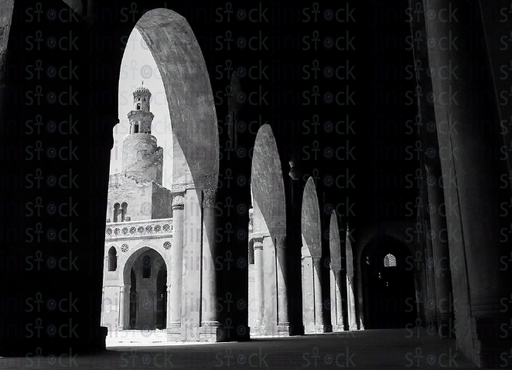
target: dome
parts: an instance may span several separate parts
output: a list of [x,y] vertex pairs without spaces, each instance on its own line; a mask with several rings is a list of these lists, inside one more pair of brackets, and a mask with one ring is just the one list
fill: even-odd
[[134,91],[134,96],[141,95],[147,95],[151,96],[151,93],[148,88],[143,85],[143,81],[142,80],[142,84],[137,87]]

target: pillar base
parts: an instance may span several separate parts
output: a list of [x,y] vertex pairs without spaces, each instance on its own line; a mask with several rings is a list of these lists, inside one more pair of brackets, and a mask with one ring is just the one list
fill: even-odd
[[181,338],[181,323],[169,323],[166,330],[167,332],[167,341],[170,342],[179,342],[181,341],[180,336]]
[[482,317],[480,318],[472,318],[472,330],[471,334],[472,338],[472,348],[462,348],[463,353],[480,367],[489,368],[512,368],[512,356],[511,351],[512,345],[512,341],[510,325],[512,317]]
[[265,335],[264,332],[264,327],[260,326],[252,326],[254,327],[250,327],[250,335],[253,336],[261,336]]
[[209,322],[202,322],[199,331],[199,342],[219,342],[229,340],[229,334],[228,330],[223,327],[219,322],[215,321]]
[[278,335],[279,337],[284,336],[291,336],[291,331],[290,324],[288,323],[281,323],[283,324],[278,324],[277,329]]
[[325,333],[333,331],[331,326],[323,325],[315,325],[314,327],[315,333]]
[[[332,330],[332,326],[330,325],[311,325],[311,324],[305,326],[305,334],[315,334],[331,332]],[[343,331],[343,326],[340,326],[340,330],[338,331]]]
[[332,328],[332,332],[337,332],[348,331],[344,329],[346,328],[344,327],[346,326],[337,324],[330,327]]

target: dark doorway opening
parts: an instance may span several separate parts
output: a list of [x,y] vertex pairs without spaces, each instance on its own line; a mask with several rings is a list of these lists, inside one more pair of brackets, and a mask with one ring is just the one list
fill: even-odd
[[403,328],[408,324],[414,324],[417,317],[413,263],[413,259],[407,247],[396,240],[391,240],[384,242],[375,242],[368,245],[363,252],[361,263],[362,267],[365,306],[365,315],[366,329],[380,329]]
[[130,306],[130,329],[139,330],[147,330],[166,329],[167,305],[167,270],[165,262],[159,253],[151,249],[149,249],[137,257],[133,264],[131,271]]

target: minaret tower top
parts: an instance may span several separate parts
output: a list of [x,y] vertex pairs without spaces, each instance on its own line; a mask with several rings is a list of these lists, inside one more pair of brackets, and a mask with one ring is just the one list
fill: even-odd
[[135,134],[140,133],[151,134],[151,125],[154,115],[150,111],[150,103],[151,93],[148,88],[144,86],[142,81],[141,85],[137,87],[133,93],[134,100],[133,105],[133,110],[128,113],[128,118],[130,122],[130,134]]
[[150,109],[150,99],[152,94],[151,93],[148,88],[144,86],[143,81],[142,81],[141,85],[138,86],[135,90],[133,94],[134,98],[134,110],[140,110],[149,111]]
[[154,116],[150,109],[150,103],[151,93],[148,88],[142,84],[133,91],[134,102],[133,109],[127,114],[130,125],[130,133],[123,138],[122,172],[125,176],[145,182],[153,181],[161,185],[162,181],[163,152],[162,148],[157,146],[157,138],[151,134],[151,127]]

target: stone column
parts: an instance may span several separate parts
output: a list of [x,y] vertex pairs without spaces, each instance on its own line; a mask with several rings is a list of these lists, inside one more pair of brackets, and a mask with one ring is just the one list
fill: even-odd
[[[345,244],[346,268],[346,277],[347,299],[347,307],[348,327],[350,331],[358,329],[358,321],[356,315],[356,304],[354,292],[355,287],[354,282],[354,261],[350,237],[349,226],[348,223],[346,227]],[[362,300],[360,300],[360,312],[363,312]],[[360,320],[359,327],[362,331],[364,328]],[[359,270],[361,269],[359,265]]]
[[[510,325],[512,306],[508,305],[505,311],[500,303],[510,299],[511,268],[500,269],[500,259],[510,255],[510,216],[501,217],[499,212],[500,202],[510,199],[510,186],[507,162],[497,154],[505,144],[500,125],[500,112],[494,75],[480,79],[477,84],[470,84],[474,77],[473,66],[479,65],[479,70],[495,70],[491,52],[496,52],[487,41],[483,50],[474,51],[475,40],[490,40],[498,36],[493,33],[486,33],[483,21],[492,23],[482,11],[483,1],[471,5],[441,0],[424,0],[428,57],[431,70],[435,113],[444,185],[444,200],[446,204],[452,280],[454,293],[457,345],[465,355],[479,366],[500,367],[500,353],[509,353],[512,342],[511,336],[500,337],[500,327]],[[449,66],[457,69],[456,74],[447,76],[441,72]],[[446,19],[440,16],[449,9],[456,17]],[[503,231],[507,232],[507,239],[503,235]],[[505,187],[500,180],[505,179]],[[508,27],[501,25],[503,31]]]
[[254,251],[255,273],[255,292],[257,305],[256,322],[256,327],[253,332],[251,327],[251,332],[257,335],[261,333],[261,327],[263,323],[264,297],[264,281],[263,270],[264,266],[263,249],[263,238],[254,238]]
[[182,280],[183,254],[184,198],[183,194],[179,194],[174,196],[172,203],[173,211],[173,244],[171,247],[171,261],[170,282],[167,286],[168,296],[167,304],[168,308],[167,321],[167,326],[168,340],[175,341],[179,339],[181,332]]
[[165,306],[166,312],[166,328],[169,329],[172,323],[170,316],[172,309],[171,288],[172,284],[167,284],[166,287],[166,308]]
[[441,207],[444,203],[444,198],[442,186],[441,170],[438,163],[434,165],[426,165],[428,200],[428,210],[430,217],[431,232],[428,236],[432,241],[434,259],[435,287],[436,287],[438,328],[441,338],[448,338],[450,333],[449,329],[453,324],[454,320],[452,302],[453,302],[448,239],[446,219],[441,213]]
[[277,299],[276,295],[277,291],[276,260],[276,251],[272,239],[270,235],[265,235],[263,238],[263,256],[264,260],[263,264],[264,288],[264,301],[262,329],[263,330],[262,334],[271,336],[277,334],[277,321],[278,317],[277,310]]
[[[290,324],[293,335],[304,334],[302,291],[302,275],[301,268],[288,269],[288,295],[290,302],[293,302],[293,309],[289,310],[290,318]],[[300,155],[295,154],[299,152],[300,144],[297,142],[294,146],[291,159],[289,162],[290,168],[289,175],[291,179],[290,184],[290,197],[292,204],[292,210],[291,214],[287,215],[290,224],[297,225],[301,225],[302,191],[302,183],[301,179],[302,173],[300,159]],[[295,227],[287,231],[288,243],[288,259],[291,264],[297,266],[301,266],[302,262],[301,246],[302,246],[301,227]]]
[[286,236],[276,237],[277,277],[278,312],[278,334],[286,336],[290,335],[290,326],[288,314],[288,295],[287,290],[286,267]]
[[312,256],[313,266],[313,281],[314,303],[315,317],[314,321],[315,327],[315,332],[319,332],[321,333],[325,332],[324,317],[323,307],[322,292],[321,267],[321,257]]
[[120,297],[119,312],[118,329],[121,330],[129,329],[129,319],[130,297],[130,291],[131,285],[127,284],[120,286]]
[[181,314],[181,332],[180,341],[192,342],[201,341],[201,325],[202,277],[203,239],[204,231],[202,201],[203,197],[203,193],[202,189],[190,188],[185,190],[184,223],[183,236],[184,234],[183,250],[182,295]]
[[330,273],[331,279],[331,317],[332,331],[335,332],[344,330],[343,317],[343,305],[341,285],[342,281],[342,274],[341,270],[333,269],[331,264],[331,269]]
[[[435,260],[431,238],[427,236],[426,241],[425,258],[426,262],[424,270],[426,292],[425,299],[423,301],[423,305],[425,312],[426,323],[429,328],[437,326],[438,316],[437,314],[438,300],[436,293],[437,287],[436,288],[437,282],[435,278]],[[429,223],[425,219],[424,226],[425,224],[424,230],[428,231],[428,227]],[[421,311],[416,311],[419,318]]]
[[315,317],[314,286],[313,279],[314,281],[313,273],[314,265],[307,246],[302,246],[302,253],[301,265],[302,273],[302,312],[304,329],[306,334],[314,333]]
[[210,341],[217,341],[220,334],[219,327],[220,327],[218,313],[216,309],[217,291],[217,279],[215,267],[215,260],[217,253],[217,244],[215,241],[215,209],[217,192],[217,188],[207,188],[203,190],[203,200],[202,204],[203,210],[203,235],[202,258],[202,273],[201,282],[202,286],[201,303],[201,338]]

